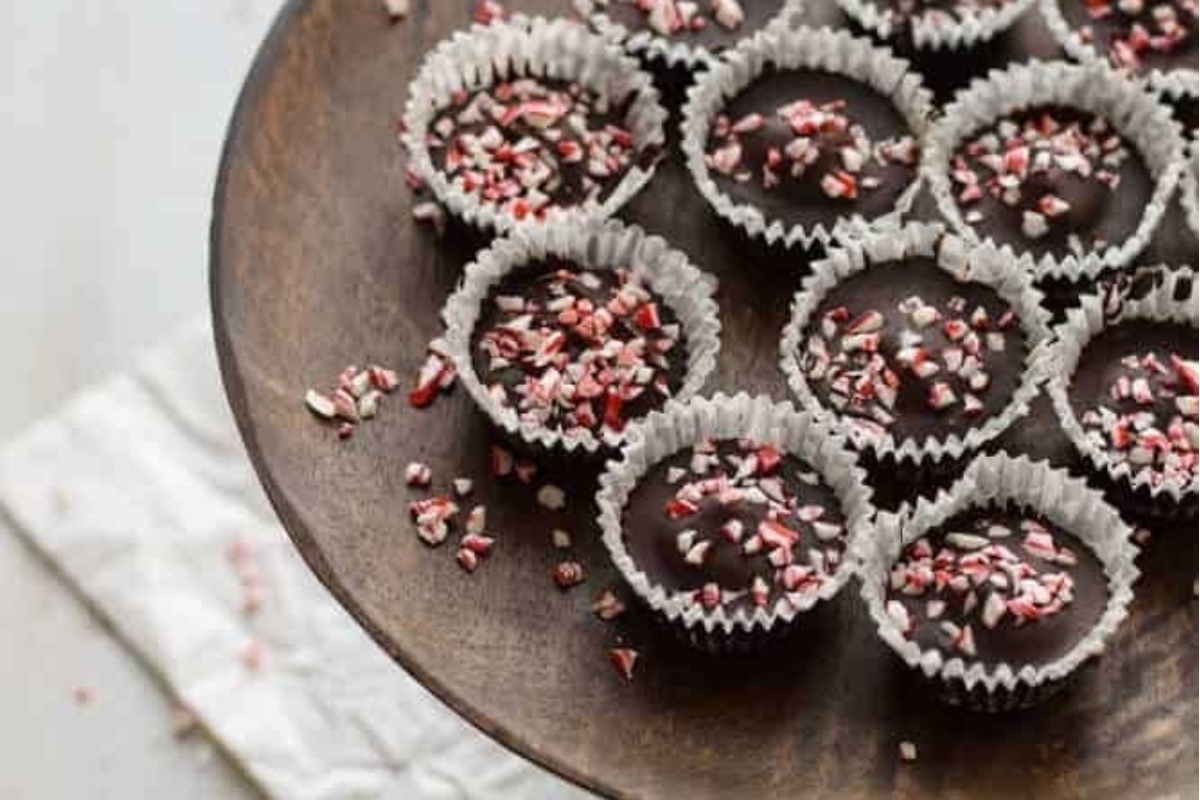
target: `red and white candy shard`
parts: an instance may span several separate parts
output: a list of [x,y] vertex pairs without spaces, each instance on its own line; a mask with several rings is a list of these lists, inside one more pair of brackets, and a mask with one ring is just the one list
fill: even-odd
[[374,365],[362,370],[352,365],[345,368],[337,377],[333,388],[328,394],[310,388],[305,395],[305,404],[312,413],[323,420],[338,423],[337,431],[339,439],[348,439],[353,435],[356,424],[374,418],[377,414],[384,395],[393,391],[399,383],[395,371]]
[[[450,107],[443,109],[427,133],[427,142],[443,174],[457,189],[520,220],[543,219],[553,209],[596,202],[632,166],[639,152],[631,132],[612,120],[607,100],[577,83],[559,88],[533,76],[495,84],[478,92],[454,94]],[[481,10],[497,4],[482,3]],[[495,13],[484,14],[490,21]]]
[[489,391],[498,404],[515,412],[522,424],[558,429],[572,436],[587,432],[609,438],[623,431],[633,411],[664,402],[673,392],[668,376],[674,359],[684,359],[674,352],[682,334],[678,323],[665,321],[665,312],[637,274],[625,269],[607,270],[604,277],[594,271],[575,271],[564,267],[539,275],[536,296],[501,295],[493,298],[496,314],[489,327],[480,333],[478,347],[488,362],[481,379],[492,384]]
[[1019,214],[1021,233],[1029,240],[1037,241],[1056,231],[1067,235],[1068,243],[1076,255],[1105,245],[1104,240],[1093,234],[1086,243],[1082,237],[1092,232],[1093,215],[1073,215],[1071,203],[1051,188],[1083,182],[1094,192],[1110,193],[1119,186],[1121,165],[1129,158],[1130,150],[1104,119],[1079,120],[1072,118],[1058,119],[1051,110],[1026,115],[1021,119],[1006,117],[967,140],[953,157],[950,172],[958,205],[971,216],[969,220],[974,225],[999,212]]
[[595,615],[601,619],[607,621],[614,619],[624,613],[625,609],[624,603],[610,590],[606,590],[592,603],[592,610]]
[[[754,113],[735,120],[720,114],[713,127],[705,159],[708,167],[715,172],[743,183],[758,177],[762,188],[768,191],[785,183],[809,182],[831,200],[852,201],[883,186],[884,170],[893,165],[913,166],[917,157],[916,141],[908,135],[873,141],[862,126],[851,117],[845,99],[820,103],[801,97],[776,108],[775,115],[794,137],[785,143],[776,143],[767,138],[763,147],[749,148],[742,146],[748,137],[773,137],[779,126],[766,126],[762,114]],[[745,157],[751,152],[765,152],[761,160],[751,161]]]
[[970,658],[977,653],[975,622],[988,631],[1007,625],[1017,627],[1064,613],[1073,601],[1075,581],[1070,572],[1059,569],[1076,565],[1075,555],[1057,541],[1057,533],[1036,519],[1026,517],[1019,525],[1024,535],[1020,548],[1029,557],[1023,557],[1001,542],[1012,534],[1010,527],[982,518],[976,521],[975,532],[959,531],[946,533],[936,547],[930,538],[921,538],[908,545],[889,576],[889,591],[925,600],[924,619],[913,619],[900,599],[887,599],[884,610],[900,630],[911,637],[924,625],[936,625],[948,647]]
[[1200,449],[1200,399],[1197,395],[1197,362],[1172,353],[1165,359],[1152,352],[1143,354],[1133,353],[1118,360],[1122,370],[1113,380],[1106,396],[1093,399],[1096,404],[1080,413],[1079,421],[1089,441],[1111,461],[1118,464],[1126,463],[1136,472],[1149,468],[1152,482],[1170,481],[1185,484],[1196,479]]
[[636,650],[629,648],[614,648],[609,650],[608,655],[610,663],[620,676],[627,680],[631,680],[633,673],[635,664],[639,654]]
[[741,27],[745,19],[745,13],[741,0],[600,0],[598,4],[602,9],[610,4],[627,5],[641,11],[645,18],[645,24],[652,31],[660,36],[669,37],[684,35],[701,31],[714,23],[727,30],[735,30]]
[[430,485],[432,478],[432,471],[429,466],[421,462],[411,462],[406,465],[404,476],[407,485],[421,487],[426,487]]
[[[1140,0],[1087,0],[1084,7],[1091,19],[1106,22],[1100,26],[1084,26],[1077,30],[1082,39],[1106,50],[1108,59],[1115,68],[1138,74],[1143,71],[1148,60],[1174,57],[1194,45],[1197,25],[1197,3],[1193,0],[1162,0],[1155,2]],[[1097,33],[1103,38],[1096,41]]]
[[[706,566],[724,550],[750,561],[750,574],[745,585],[723,587],[711,579],[695,590],[676,594],[681,603],[698,605],[708,610],[745,597],[758,608],[770,604],[773,592],[792,596],[800,604],[803,595],[816,591],[840,565],[845,535],[843,526],[832,518],[837,511],[819,503],[808,487],[820,485],[820,477],[805,470],[783,471],[785,454],[772,445],[743,440],[719,448],[716,442],[702,440],[676,457],[692,465],[683,474],[673,473],[669,465],[664,471],[673,492],[663,507],[664,520],[680,525],[674,534],[674,548],[682,562],[702,575]],[[694,527],[703,511],[707,518],[714,507],[717,516],[706,522],[703,532]]]
[[994,317],[982,304],[967,313],[966,299],[956,298],[934,305],[917,295],[898,302],[899,321],[889,322],[888,316],[875,307],[854,311],[844,306],[825,312],[809,332],[798,359],[807,382],[833,409],[848,417],[862,432],[875,435],[884,433],[897,423],[896,403],[902,392],[911,392],[911,387],[924,394],[926,405],[950,419],[960,416],[973,421],[986,413],[993,362],[1003,357],[1015,317],[1009,309]]
[[566,561],[558,564],[553,573],[553,578],[556,585],[561,589],[565,590],[570,588],[583,582],[584,578],[583,568],[578,562]]

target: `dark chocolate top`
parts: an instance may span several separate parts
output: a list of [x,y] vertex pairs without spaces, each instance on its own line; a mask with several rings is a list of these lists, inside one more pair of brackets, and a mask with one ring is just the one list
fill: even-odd
[[1147,466],[1184,483],[1196,477],[1197,423],[1196,362],[1199,348],[1196,328],[1176,323],[1131,320],[1114,325],[1097,334],[1084,348],[1070,386],[1070,400],[1076,416],[1089,437],[1116,462],[1128,461],[1135,470]]
[[814,591],[835,571],[847,544],[842,512],[834,493],[807,464],[795,456],[749,442],[721,441],[686,449],[655,465],[634,489],[625,507],[623,523],[626,543],[634,563],[655,583],[706,607],[747,608],[770,604],[791,592],[797,598]]
[[888,577],[887,614],[922,650],[940,649],[946,657],[993,665],[1004,662],[1018,669],[1025,665],[1044,665],[1064,655],[1096,625],[1108,600],[1107,581],[1101,564],[1088,546],[1042,517],[1009,507],[971,511],[958,515],[908,546]]
[[687,346],[676,314],[628,270],[582,270],[562,262],[537,262],[511,273],[490,292],[472,336],[472,360],[478,379],[506,405],[516,408],[521,418],[552,428],[621,432],[627,422],[659,407],[681,387],[687,366]]
[[1058,0],[1060,8],[1069,25],[1075,30],[1114,66],[1140,73],[1152,70],[1197,69],[1198,50],[1197,23],[1197,4],[1195,0]]
[[966,222],[984,236],[1039,256],[1050,254],[1059,257],[1105,249],[1109,245],[1120,245],[1136,230],[1153,193],[1153,181],[1138,152],[1098,116],[1074,109],[1039,107],[1006,117],[966,137],[956,152],[951,173],[951,187]]
[[805,332],[800,364],[811,390],[823,406],[839,412],[868,430],[890,433],[898,440],[961,434],[1005,408],[1021,380],[1028,348],[1010,305],[985,284],[959,281],[927,258],[913,258],[898,262],[875,264],[837,284],[819,305]]
[[549,78],[522,78],[469,93],[459,92],[451,106],[441,111],[430,126],[429,147],[434,166],[446,174],[453,184],[483,201],[505,207],[517,219],[536,218],[555,207],[568,207],[607,198],[632,165],[647,165],[659,156],[656,147],[639,151],[626,124],[633,94],[616,106],[602,101],[596,93],[575,83]]
[[[779,14],[783,6],[783,0],[719,0],[718,4],[709,0],[699,0],[690,5],[673,0],[597,0],[596,5],[611,19],[631,32],[648,31],[663,37],[716,52],[720,52],[764,27]],[[719,6],[724,6],[721,15],[717,13]],[[733,25],[740,15],[741,21]]]
[[735,201],[758,207],[767,218],[810,227],[819,223],[829,227],[839,219],[856,213],[869,219],[888,213],[915,177],[919,152],[902,115],[889,99],[866,84],[838,74],[802,69],[782,72],[771,67],[735,97],[716,120],[706,146],[706,159],[716,185]]

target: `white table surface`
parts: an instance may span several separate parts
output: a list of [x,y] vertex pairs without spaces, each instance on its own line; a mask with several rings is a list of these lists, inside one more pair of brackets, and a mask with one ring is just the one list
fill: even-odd
[[[9,380],[0,397],[0,442],[53,409],[80,387],[124,367],[134,353],[206,308],[206,243],[211,189],[223,133],[242,78],[278,4],[277,0],[125,0],[90,4],[76,0],[11,0],[0,7],[0,48],[10,55],[1,69],[0,194],[6,252],[0,267],[0,358]],[[254,798],[255,790],[201,735],[179,743],[171,733],[170,701],[163,689],[0,518],[0,791],[3,798]],[[71,696],[76,686],[92,687],[96,698],[82,707]]]

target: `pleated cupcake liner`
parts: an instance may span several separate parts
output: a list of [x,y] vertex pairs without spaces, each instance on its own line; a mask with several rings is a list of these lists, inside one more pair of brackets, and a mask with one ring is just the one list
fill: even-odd
[[709,204],[722,219],[752,237],[790,249],[829,244],[836,235],[862,231],[869,223],[879,226],[897,223],[911,207],[921,185],[917,173],[887,214],[868,220],[856,214],[832,218],[829,222],[806,226],[772,218],[754,205],[734,200],[717,185],[706,162],[705,149],[712,124],[725,105],[773,65],[780,70],[811,70],[842,75],[867,85],[892,101],[908,125],[910,134],[920,142],[933,111],[932,94],[923,86],[920,76],[908,70],[908,62],[895,57],[891,51],[843,31],[803,27],[766,30],[727,52],[721,63],[699,76],[689,91],[681,125],[682,148],[692,179]]
[[687,368],[676,398],[685,399],[699,392],[714,369],[720,348],[720,320],[715,299],[716,279],[694,266],[685,254],[668,246],[666,240],[615,220],[582,222],[558,220],[535,226],[521,226],[476,255],[475,260],[466,267],[459,285],[442,310],[447,346],[462,383],[477,405],[503,433],[527,443],[532,451],[589,454],[606,453],[621,443],[625,435],[610,431],[599,436],[589,430],[566,431],[523,420],[515,408],[497,403],[474,368],[472,348],[473,335],[492,290],[509,276],[534,263],[555,257],[585,270],[628,269],[677,316],[681,329],[680,344],[687,348]]
[[[780,365],[788,384],[802,408],[833,420],[856,449],[867,451],[877,460],[935,470],[939,464],[950,464],[978,450],[1029,413],[1029,407],[1047,377],[1050,333],[1050,314],[1042,304],[1043,296],[1023,271],[1015,267],[1011,256],[988,245],[971,244],[937,224],[909,223],[895,230],[872,231],[832,247],[824,258],[814,262],[792,302],[791,316],[781,335]],[[806,334],[822,301],[836,285],[870,267],[916,257],[933,259],[939,268],[957,280],[977,282],[993,289],[1014,311],[1028,350],[1023,363],[1021,379],[1005,407],[962,434],[952,433],[940,438],[928,437],[923,441],[908,437],[899,440],[889,432],[878,434],[823,405],[810,386],[800,361]]]
[[[922,164],[922,174],[940,212],[954,230],[968,240],[989,243],[1013,257],[1020,268],[1028,270],[1037,279],[1064,279],[1074,282],[1095,278],[1104,272],[1125,267],[1147,247],[1172,198],[1182,169],[1184,147],[1178,123],[1172,118],[1171,112],[1143,87],[1124,78],[1102,64],[1082,66],[1058,62],[1034,61],[991,72],[959,93],[926,135]],[[950,172],[955,151],[966,137],[1007,115],[1044,105],[1078,109],[1105,118],[1140,154],[1155,186],[1135,230],[1125,241],[1110,244],[1102,250],[1059,256],[1049,253],[1038,256],[1008,242],[1000,243],[979,234],[964,218],[951,185]]]
[[860,26],[882,40],[894,40],[904,36],[917,51],[961,51],[989,41],[1008,28],[1033,4],[1036,0],[1008,0],[996,6],[961,10],[961,18],[948,13],[927,14],[912,18],[872,0],[839,0],[840,8]]
[[[477,24],[442,41],[428,53],[410,87],[403,117],[404,132],[400,137],[408,153],[410,168],[428,185],[439,202],[453,215],[478,228],[503,232],[520,225],[537,225],[541,222],[521,221],[506,209],[462,188],[433,163],[427,140],[431,124],[440,112],[450,106],[454,93],[484,89],[500,81],[523,77],[550,78],[579,83],[615,105],[632,96],[625,121],[639,154],[664,147],[667,115],[651,78],[634,59],[621,54],[604,39],[575,21],[517,15],[506,21],[483,25]],[[611,216],[647,184],[655,168],[633,163],[606,197],[590,199],[576,206],[549,209],[545,218],[603,219]]]
[[[741,393],[731,397],[719,393],[711,398],[695,398],[687,402],[672,401],[661,411],[653,412],[637,425],[618,458],[610,461],[601,477],[596,499],[602,540],[622,578],[659,621],[694,646],[709,653],[746,652],[789,634],[815,606],[835,596],[856,571],[850,557],[874,516],[870,489],[853,453],[846,449],[844,440],[830,424],[787,403]],[[669,591],[641,569],[629,551],[625,537],[639,534],[624,527],[624,509],[634,489],[656,463],[703,440],[745,439],[773,444],[783,452],[801,459],[818,474],[839,500],[847,534],[846,556],[816,592],[808,593],[797,604],[783,596],[767,607],[727,609],[723,607],[706,609],[677,592]]]
[[1143,293],[1135,295],[1110,292],[1087,295],[1081,298],[1079,307],[1068,310],[1066,318],[1054,331],[1054,343],[1050,356],[1052,377],[1048,384],[1048,392],[1061,427],[1089,468],[1129,496],[1146,496],[1158,509],[1156,515],[1161,516],[1165,506],[1195,513],[1184,506],[1195,504],[1200,483],[1195,475],[1189,480],[1170,479],[1148,465],[1139,468],[1112,458],[1107,449],[1099,446],[1084,431],[1070,398],[1071,387],[1080,358],[1088,343],[1107,328],[1133,319],[1185,324],[1196,328],[1200,323],[1200,289],[1194,273],[1184,270],[1171,271],[1164,268],[1162,280]]
[[[946,702],[979,711],[1006,712],[1031,706],[1056,693],[1088,660],[1099,655],[1126,616],[1139,572],[1134,563],[1138,550],[1131,540],[1132,530],[1096,489],[1045,462],[1001,454],[979,457],[970,464],[959,481],[932,500],[921,499],[898,514],[878,514],[871,538],[861,539],[860,564],[862,595],[880,638]],[[1107,579],[1108,600],[1096,624],[1062,656],[1041,665],[1001,662],[992,664],[948,654],[936,648],[924,649],[905,635],[886,611],[889,573],[906,546],[957,515],[970,510],[1004,506],[1010,503],[1038,514],[1079,539],[1099,559]]]

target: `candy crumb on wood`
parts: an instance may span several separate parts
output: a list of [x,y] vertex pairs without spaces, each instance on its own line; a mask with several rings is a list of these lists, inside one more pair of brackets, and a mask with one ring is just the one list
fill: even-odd
[[560,590],[566,590],[583,582],[585,578],[583,568],[578,562],[570,561],[565,561],[558,564],[555,568],[553,574],[553,580]]
[[638,651],[630,648],[611,648],[608,653],[608,657],[611,664],[618,674],[627,681],[632,679],[634,668],[639,655]]
[[912,742],[906,740],[899,743],[899,751],[900,759],[905,762],[913,762],[917,760],[918,752],[916,745]]
[[411,10],[411,0],[383,0],[383,6],[391,22],[395,23],[400,21],[407,17]]

